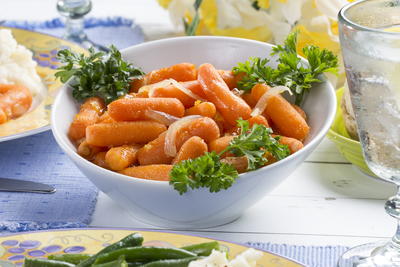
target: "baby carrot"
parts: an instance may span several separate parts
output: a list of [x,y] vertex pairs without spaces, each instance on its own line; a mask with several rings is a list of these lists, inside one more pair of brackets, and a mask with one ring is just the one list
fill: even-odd
[[228,70],[218,70],[218,72],[220,75],[222,79],[223,79],[230,89],[231,90],[235,88],[237,88],[237,80],[235,76],[232,71]]
[[226,122],[232,125],[236,125],[236,121],[240,118],[244,119],[248,119],[250,117],[251,109],[247,103],[242,99],[231,92],[226,84],[221,77],[216,69],[210,64],[205,63],[201,65],[198,70],[198,79],[203,89],[207,99],[213,103],[214,103],[218,111],[219,111]]
[[279,143],[286,145],[287,145],[291,153],[292,154],[298,151],[304,147],[303,143],[300,141],[294,138],[287,137],[283,136],[280,136]]
[[[229,136],[224,136],[216,139],[210,142],[209,145],[209,149],[210,151],[214,151],[217,153],[219,153],[225,149],[230,143],[235,136],[231,136],[227,135]],[[225,153],[221,156],[224,157],[234,154],[229,153]]]
[[266,118],[262,115],[259,115],[252,117],[249,119],[248,118],[249,126],[251,127],[255,124],[263,125],[267,127],[268,128],[270,127],[268,122]]
[[189,90],[196,95],[204,99],[206,98],[206,96],[198,80],[194,80],[192,81],[180,82],[181,85],[185,87],[185,88]]
[[[181,147],[187,140],[193,136],[197,136],[203,139],[207,143],[213,140],[218,138],[220,133],[217,125],[214,120],[207,117],[203,117],[194,120],[187,124],[183,126],[177,131],[175,141],[176,149],[178,152]],[[159,137],[143,147],[138,152],[138,160],[141,165],[156,164],[168,164],[172,161],[173,157],[166,155],[165,150],[165,142],[166,134],[162,133]]]
[[90,160],[98,153],[102,151],[104,151],[104,149],[103,147],[93,146],[89,144],[88,144],[86,140],[83,140],[79,145],[77,151],[78,154],[85,158]]
[[130,91],[128,92],[133,93],[134,93],[138,92],[139,88],[145,85],[145,82],[143,78],[138,78],[140,79],[133,79],[130,83]]
[[101,151],[103,152],[100,152],[94,155],[92,162],[97,165],[103,168],[109,169],[109,167],[106,162],[105,159],[106,151]]
[[125,121],[146,120],[145,111],[147,109],[151,109],[156,111],[160,111],[177,117],[183,117],[185,109],[183,105],[178,99],[170,98],[125,98],[123,99],[119,99],[112,102],[108,105],[108,112],[111,117],[112,118],[117,121]]
[[214,104],[210,102],[201,102],[203,103],[196,104],[192,107],[186,110],[185,112],[185,116],[192,115],[200,115],[205,117],[214,118],[214,117],[216,114],[216,108]]
[[146,82],[146,84],[151,84],[159,82],[166,79],[173,79],[177,81],[188,81],[195,80],[197,77],[197,73],[195,65],[190,63],[181,63],[179,64],[173,65],[165,68],[157,69],[159,70],[154,70],[147,74],[145,78]]
[[251,94],[252,93],[245,93],[241,95],[242,98],[250,107],[254,107],[257,103],[257,102],[253,97]]
[[100,117],[98,120],[98,123],[108,123],[117,122],[113,119],[112,119],[107,111],[105,111]]
[[208,151],[208,149],[207,145],[202,138],[196,136],[192,136],[194,137],[189,138],[182,146],[178,152],[172,163],[172,164],[176,164],[180,162],[181,161],[189,159],[193,159],[203,155],[204,153]]
[[171,157],[165,154],[164,149],[165,140],[166,132],[165,132],[161,134],[156,139],[150,142],[141,148],[137,153],[137,157],[140,165],[161,164],[170,164],[173,159],[173,157]]
[[104,123],[95,124],[87,127],[86,130],[86,139],[89,144],[97,146],[118,146],[126,144],[139,143],[146,143],[155,139],[163,132],[167,129],[163,124],[151,121],[136,121],[134,122],[126,122]]
[[194,105],[195,99],[190,96],[186,94],[175,86],[174,84],[170,84],[166,86],[162,86],[154,88],[151,97],[175,98],[181,101],[181,102],[186,108]]
[[95,124],[99,119],[105,107],[104,103],[101,98],[95,97],[88,98],[81,106],[79,113],[75,115],[74,119],[70,126],[68,134],[72,140],[77,140],[85,137],[85,133],[86,129],[89,125]]
[[221,162],[229,164],[233,166],[239,173],[243,173],[247,171],[248,165],[248,161],[246,156],[243,156],[239,157],[227,157],[222,159]]
[[149,180],[168,181],[169,179],[169,174],[173,166],[174,165],[158,164],[153,164],[155,165],[137,166],[128,168],[121,171],[119,172],[122,174],[138,178],[149,179]]
[[[284,98],[279,94],[277,95],[271,95],[267,103],[264,113],[264,115],[272,121],[274,126],[282,135],[295,138],[301,141],[307,136],[309,131],[309,127],[304,119],[296,109]],[[265,84],[256,84],[252,89],[251,93],[254,99],[258,101],[264,93],[268,91],[270,87]]]
[[294,107],[294,108],[303,118],[305,121],[307,118],[307,116],[304,110],[299,107],[298,105],[294,104],[291,105]]
[[128,167],[136,162],[137,158],[137,152],[141,146],[139,145],[124,145],[122,146],[114,147],[108,150],[105,157],[105,160],[110,169],[117,171],[122,170]]

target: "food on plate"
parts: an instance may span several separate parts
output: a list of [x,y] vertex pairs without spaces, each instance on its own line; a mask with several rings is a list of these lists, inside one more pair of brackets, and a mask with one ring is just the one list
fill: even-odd
[[[309,66],[302,63],[296,53],[296,34],[291,34],[283,45],[275,48],[279,63],[277,69],[267,65],[268,59],[253,58],[244,63],[240,63],[231,70],[220,70],[208,62],[197,66],[190,63],[181,63],[144,73],[130,63],[125,62],[114,47],[109,54],[91,51],[89,56],[77,55],[69,51],[60,51],[60,60],[66,64],[56,75],[64,82],[70,79],[75,99],[82,102],[80,110],[70,125],[69,138],[76,144],[78,153],[83,157],[102,167],[133,177],[168,182],[181,194],[193,189],[205,187],[212,193],[231,187],[239,174],[255,170],[283,159],[303,148],[310,130],[305,112],[301,107],[303,99],[313,82],[319,82],[318,75],[325,72],[336,72],[337,60],[331,52],[314,47],[308,47],[304,50],[310,62]],[[296,104],[291,103],[280,94],[287,92],[294,95]],[[115,67],[111,72],[105,67],[111,64]]]
[[218,267],[255,267],[257,263],[263,255],[261,251],[250,248],[237,255],[234,259],[230,260],[224,247],[220,245],[217,241],[188,245],[180,248],[170,247],[148,246],[144,245],[142,235],[138,233],[133,233],[114,243],[102,249],[94,255],[82,254],[55,254],[48,256],[48,259],[38,258],[26,258],[24,262],[25,267],[88,267],[126,267],[130,266],[151,267],[163,267],[167,266],[176,267],[207,267],[211,266]]
[[36,72],[37,63],[32,58],[32,52],[25,47],[17,43],[17,42],[13,37],[11,31],[7,29],[0,29],[0,125],[20,117],[30,110],[34,97],[38,95],[42,95],[45,89],[38,74]]

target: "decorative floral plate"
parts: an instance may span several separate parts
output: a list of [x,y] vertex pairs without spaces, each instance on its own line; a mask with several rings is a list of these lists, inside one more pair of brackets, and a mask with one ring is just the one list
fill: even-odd
[[57,91],[61,84],[54,76],[55,70],[60,64],[56,58],[57,52],[62,49],[70,49],[76,52],[85,52],[86,50],[78,45],[68,41],[59,38],[44,34],[15,28],[4,27],[0,27],[0,29],[4,28],[11,29],[13,35],[19,44],[23,45],[32,51],[34,60],[38,63],[37,71],[47,88],[47,95],[41,97],[35,101],[38,104],[34,106],[25,114],[19,118],[0,125],[0,142],[19,138],[39,133],[50,129],[50,112],[52,103]]
[[[138,232],[142,234],[144,238],[144,245],[148,245],[170,247],[179,247],[192,244],[211,241],[209,239],[195,236],[183,235],[165,232],[153,231],[138,231],[130,229],[94,229],[59,230],[55,231],[42,231],[3,236],[0,237],[0,266],[5,267],[22,266],[25,257],[45,258],[49,255],[53,254],[76,253],[87,253],[91,254],[95,253],[104,247],[119,240],[129,234],[134,232]],[[286,258],[267,252],[263,252],[263,257],[258,263],[257,267],[301,267],[302,265]],[[236,244],[220,241],[220,244],[227,248],[231,258],[247,249],[247,247]]]

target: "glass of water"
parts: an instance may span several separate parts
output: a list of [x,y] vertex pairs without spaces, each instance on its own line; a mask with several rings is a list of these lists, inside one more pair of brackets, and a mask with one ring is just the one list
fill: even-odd
[[[358,127],[358,132],[367,164],[376,175],[385,180],[400,186],[400,30],[400,0],[362,0],[347,5],[339,13],[339,21],[340,41],[352,103]],[[400,266],[400,226],[390,241],[363,245],[351,249],[345,253],[339,261],[338,266]],[[398,220],[399,226],[400,212],[400,192],[386,202],[385,207],[388,214]]]

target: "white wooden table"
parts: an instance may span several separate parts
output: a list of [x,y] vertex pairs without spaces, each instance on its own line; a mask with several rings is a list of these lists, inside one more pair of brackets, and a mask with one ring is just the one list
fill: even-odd
[[[238,220],[223,226],[206,229],[195,229],[192,233],[235,242],[244,242],[251,241],[281,243],[304,245],[340,245],[351,246],[390,237],[395,232],[395,221],[386,214],[383,207],[385,199],[395,193],[395,187],[389,184],[371,178],[363,174],[345,160],[329,140],[324,140],[314,153],[289,177],[277,188],[252,207]],[[160,38],[173,34],[174,30],[168,18],[168,14],[153,0],[93,0],[94,7],[91,16],[123,16],[135,19],[143,28],[148,40]],[[20,19],[41,20],[50,19],[58,16],[55,7],[56,0],[1,0],[0,19]],[[131,218],[114,202],[100,192],[98,201],[91,226],[96,227],[129,227],[151,229],[159,228],[142,223]]]

